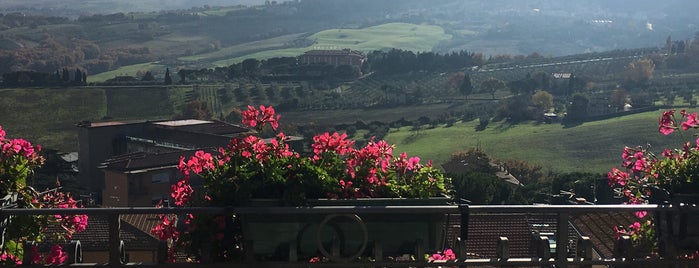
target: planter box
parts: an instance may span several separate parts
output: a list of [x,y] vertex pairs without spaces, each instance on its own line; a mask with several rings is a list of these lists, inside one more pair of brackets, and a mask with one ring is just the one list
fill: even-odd
[[[445,235],[446,215],[441,213],[425,214],[404,213],[406,214],[363,214],[358,215],[344,214],[323,215],[319,214],[282,214],[278,215],[260,214],[240,214],[244,239],[252,241],[255,257],[264,260],[288,260],[291,247],[295,249],[297,256],[301,260],[316,256],[330,257],[334,255],[336,259],[350,260],[362,256],[372,256],[373,244],[378,243],[384,256],[397,256],[405,254],[415,254],[416,243],[422,243],[423,250],[443,250]],[[413,206],[446,205],[449,200],[445,198],[423,199],[376,199],[336,200],[311,200],[308,206]],[[251,206],[279,205],[276,201],[252,201]]]
[[699,216],[699,212],[691,212],[684,209],[687,206],[694,206],[699,205],[699,191],[696,184],[684,184],[675,189],[672,194],[662,189],[653,189],[651,193],[651,203],[662,204],[666,202],[680,209],[669,214],[656,215],[657,219],[657,223],[656,227],[661,241],[660,249],[666,256],[673,257],[679,253],[688,252],[694,252],[699,246]]

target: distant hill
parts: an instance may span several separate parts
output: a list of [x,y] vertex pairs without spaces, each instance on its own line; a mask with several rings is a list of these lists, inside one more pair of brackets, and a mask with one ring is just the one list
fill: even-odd
[[[663,43],[669,35],[674,40],[690,39],[698,29],[693,10],[699,9],[699,2],[687,0],[649,1],[613,1],[593,0],[582,2],[569,2],[550,0],[527,1],[421,0],[328,0],[278,1],[244,0],[235,1],[213,0],[194,2],[181,0],[164,1],[146,0],[139,1],[75,0],[60,1],[38,0],[3,0],[0,6],[0,73],[22,70],[50,72],[66,67],[86,69],[89,75],[117,70],[118,75],[135,75],[141,65],[167,67],[173,70],[208,68],[238,62],[247,57],[293,56],[314,45],[330,45],[344,48],[364,45],[363,49],[391,49],[380,42],[400,48],[445,53],[464,50],[482,53],[487,56],[539,54],[545,56],[559,56],[618,49],[656,46]],[[435,30],[440,38],[418,32],[403,34],[401,44],[391,44],[382,40],[369,47],[376,35],[361,35],[363,30],[392,23],[408,23]],[[323,37],[332,37],[332,42],[323,43]],[[37,17],[33,13],[52,17]],[[234,4],[257,5],[245,7]]]
[[4,0],[0,2],[0,12],[21,12],[36,15],[45,15],[75,17],[82,15],[123,13],[138,12],[152,12],[156,11],[188,9],[195,7],[211,6],[260,5],[264,4],[266,0],[200,0],[196,1],[180,0],[168,0],[166,1],[156,0],[65,0],[61,1],[49,0]]

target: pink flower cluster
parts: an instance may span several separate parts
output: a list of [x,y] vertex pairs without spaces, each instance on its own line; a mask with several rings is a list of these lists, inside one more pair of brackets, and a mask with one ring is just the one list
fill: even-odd
[[[88,222],[88,216],[83,214],[78,215],[54,215],[55,219],[65,231],[65,238],[70,239],[74,233],[83,231],[87,228]],[[70,194],[57,191],[49,191],[41,196],[42,201],[40,207],[51,208],[77,208],[81,207],[72,197]]]
[[60,245],[53,245],[50,250],[49,254],[46,256],[45,261],[46,264],[54,265],[58,265],[62,264],[66,261],[67,257],[67,254],[65,253]]
[[431,255],[428,259],[429,261],[448,260],[456,260],[456,256],[452,249],[446,249],[442,252],[439,252]]
[[681,110],[680,113],[684,121],[680,123],[676,120],[675,115],[675,110],[669,110],[664,112],[659,120],[659,132],[665,135],[669,135],[679,128],[678,125],[680,126],[682,130],[686,131],[691,128],[695,128],[699,125],[699,121],[697,119],[697,113],[688,113],[684,110]]
[[341,155],[345,155],[349,153],[353,150],[354,141],[347,139],[347,133],[340,134],[336,132],[331,135],[327,132],[317,135],[313,137],[313,142],[312,147],[314,154],[313,159],[317,161],[321,159],[322,155],[327,152],[335,153]]
[[[629,204],[641,204],[648,203],[654,190],[659,189],[671,192],[679,185],[698,180],[699,176],[695,171],[699,160],[699,138],[692,144],[687,142],[681,148],[663,150],[659,157],[647,148],[639,147],[633,148],[625,147],[621,155],[622,161],[621,165],[623,169],[614,168],[607,174],[609,187],[620,186]],[[659,126],[658,131],[664,135],[669,135],[677,130],[686,131],[690,129],[699,128],[699,122],[697,118],[697,113],[689,113],[684,110],[680,110],[681,119],[677,119],[675,110],[664,111],[658,122]],[[627,227],[615,226],[614,231],[617,237],[621,235],[628,235],[632,237],[635,244],[653,248],[654,223],[652,219],[633,223]],[[638,219],[645,219],[648,213],[644,211],[638,211],[634,213]]]
[[275,115],[275,111],[271,106],[267,107],[260,105],[260,109],[258,110],[254,107],[249,105],[247,110],[241,113],[243,119],[242,120],[243,125],[261,130],[264,125],[265,124],[269,123],[272,128],[276,131],[278,127],[278,121],[281,115]]
[[[6,139],[6,133],[0,126],[0,196],[7,194],[14,194],[18,196],[17,205],[26,208],[76,208],[81,207],[70,194],[61,192],[56,189],[40,193],[27,186],[27,180],[34,170],[43,164],[44,158],[40,155],[41,147],[32,145],[29,141],[22,139]],[[55,215],[14,215],[15,219],[8,224],[22,224],[21,229],[16,226],[11,228],[27,233],[5,233],[5,241],[12,240],[21,245],[20,241],[40,240],[47,235],[46,231],[49,224],[56,224],[62,228],[63,232],[51,234],[61,242],[71,238],[77,232],[82,232],[87,228],[88,220],[88,215],[78,215],[59,214]],[[18,248],[11,252],[9,248],[0,248],[0,264],[21,264],[22,262],[15,254],[21,250],[26,254],[31,254],[31,264],[43,264],[56,265],[64,263],[67,256],[60,245],[53,245],[45,257],[40,254],[37,247],[26,249]]]
[[621,226],[614,226],[615,238],[618,240],[621,236],[626,235],[633,235],[641,229],[641,223],[639,222],[634,222],[627,227]]

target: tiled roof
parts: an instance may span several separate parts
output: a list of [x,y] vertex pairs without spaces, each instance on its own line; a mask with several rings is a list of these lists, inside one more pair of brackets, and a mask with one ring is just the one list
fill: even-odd
[[[497,242],[499,237],[507,237],[509,242],[510,252],[510,258],[527,258],[536,256],[536,250],[532,243],[536,233],[555,233],[556,229],[556,215],[540,214],[469,214],[468,237],[466,243],[467,252],[481,258],[493,258],[497,257]],[[448,243],[453,245],[454,237],[458,236],[460,232],[460,215],[454,214],[449,216],[450,228],[447,229]],[[570,252],[575,252],[575,241],[577,241],[578,236],[573,227],[568,223],[568,228],[569,240],[573,242],[568,250]]]
[[[93,215],[89,217],[87,227],[85,231],[73,234],[72,240],[79,240],[84,251],[107,251],[109,246],[109,228],[107,216],[103,215]],[[121,219],[120,238],[124,243],[125,247],[130,250],[148,250],[157,249],[159,241],[148,232],[146,232],[135,227],[123,219]],[[49,227],[48,233],[60,233],[65,231],[59,226],[53,225]],[[48,236],[47,240],[52,240]]]
[[595,248],[603,257],[608,258],[612,257],[615,243],[616,243],[614,230],[613,229],[614,226],[628,226],[637,220],[633,213],[627,212],[612,212],[608,213],[586,213],[573,216],[573,222],[583,235],[590,237],[591,242]]
[[125,222],[144,233],[156,239],[158,238],[150,232],[160,221],[157,214],[129,214],[127,215],[121,215],[121,221]]
[[[133,153],[121,155],[105,160],[102,164],[102,168],[107,170],[130,171],[138,171],[152,168],[173,167],[178,164],[181,156],[187,158],[195,154],[195,150],[189,150],[187,151],[178,151],[158,154],[142,152]],[[203,149],[215,155],[217,153],[214,149]]]
[[324,55],[322,56],[331,55],[350,55],[363,56],[362,54],[357,51],[352,50],[348,49],[343,49],[341,50],[313,50],[307,51],[302,55],[309,56],[317,56]]
[[251,130],[232,124],[216,120],[189,120],[178,120],[154,122],[152,123],[153,125],[161,128],[174,129],[188,132],[208,134],[228,136],[232,136],[248,132]]

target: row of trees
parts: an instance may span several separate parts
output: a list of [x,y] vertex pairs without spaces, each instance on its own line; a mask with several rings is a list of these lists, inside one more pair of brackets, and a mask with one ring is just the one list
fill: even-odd
[[294,80],[350,80],[356,78],[363,73],[374,71],[386,75],[420,71],[437,72],[477,66],[483,63],[483,55],[462,51],[443,55],[430,52],[423,52],[415,54],[414,52],[397,49],[392,49],[388,51],[374,51],[367,56],[368,62],[360,69],[347,65],[341,65],[337,66],[317,64],[307,65],[299,65],[296,57],[280,57],[261,60],[251,58],[230,66],[211,69],[189,70],[184,68],[178,72],[180,83],[199,81],[228,81],[233,79],[244,78],[260,79],[273,81]]
[[30,71],[17,71],[3,74],[2,87],[18,87],[41,86],[83,86],[87,84],[87,72],[77,68],[72,72],[67,68],[63,68],[63,69],[54,73],[46,73]]
[[421,71],[436,72],[451,71],[464,68],[483,65],[483,54],[464,51],[454,52],[447,54],[441,54],[430,52],[416,52],[398,49],[392,49],[388,51],[374,51],[368,54],[368,66],[370,70],[383,74],[398,74]]

